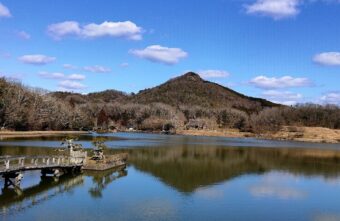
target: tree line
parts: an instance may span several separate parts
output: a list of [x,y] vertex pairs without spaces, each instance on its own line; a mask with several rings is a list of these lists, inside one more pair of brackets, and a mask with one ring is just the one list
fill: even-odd
[[291,107],[285,106],[280,106],[262,109],[252,113],[247,112],[232,107],[228,108],[212,108],[195,105],[184,105],[174,106],[162,103],[148,103],[144,104],[122,99],[111,100],[105,99],[85,99],[81,96],[70,95],[69,99],[63,99],[41,89],[27,87],[19,83],[0,78],[0,125],[1,129],[22,130],[90,130],[95,128],[124,130],[130,128],[147,131],[158,131],[171,128],[178,129],[189,129],[193,128],[204,129],[232,128],[255,133],[275,132],[281,129],[283,125],[292,126],[312,126],[325,127],[333,129],[340,129],[340,108],[334,105],[302,104]]

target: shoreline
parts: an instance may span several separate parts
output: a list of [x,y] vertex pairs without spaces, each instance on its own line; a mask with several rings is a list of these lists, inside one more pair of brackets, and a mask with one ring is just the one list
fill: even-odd
[[[340,144],[340,130],[318,127],[291,127],[285,126],[281,131],[274,133],[261,134],[259,135],[253,133],[247,132],[241,132],[236,129],[231,129],[199,130],[193,129],[185,130],[181,129],[176,131],[175,135],[200,136],[216,137],[239,138],[253,138],[273,140],[284,141],[295,141],[304,142],[321,143],[325,143]],[[4,139],[15,138],[43,137],[48,136],[56,136],[79,135],[85,135],[90,133],[87,131],[0,131],[0,140]],[[133,131],[139,133],[145,133],[140,131]],[[156,133],[155,131],[150,133]]]
[[16,138],[35,137],[53,136],[70,135],[84,135],[90,133],[86,131],[0,131],[0,140],[5,139],[12,138]]
[[291,127],[284,127],[282,130],[276,133],[270,133],[258,135],[253,133],[247,132],[241,132],[237,130],[233,129],[207,130],[177,130],[176,133],[177,135],[200,136],[216,137],[239,138],[253,138],[273,140],[284,141],[296,141],[300,142],[323,143],[340,144],[340,130],[331,129],[318,127],[293,127],[297,130],[290,130]]

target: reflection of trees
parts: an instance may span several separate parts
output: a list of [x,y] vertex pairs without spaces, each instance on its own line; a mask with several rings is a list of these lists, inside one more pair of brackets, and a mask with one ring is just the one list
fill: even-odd
[[41,156],[48,155],[55,155],[59,153],[54,149],[53,148],[37,147],[28,147],[10,146],[1,146],[0,151],[0,156],[8,155],[15,156],[30,156],[43,155]]
[[159,178],[164,182],[183,192],[191,192],[201,186],[209,185],[236,177],[245,174],[261,173],[273,170],[282,170],[301,175],[309,176],[316,175],[326,177],[337,177],[340,173],[340,152],[329,150],[301,149],[249,148],[195,147],[186,147],[158,148],[138,149],[130,150],[129,162],[133,164],[138,169],[150,173]]
[[94,198],[101,198],[102,196],[102,191],[111,183],[115,180],[122,177],[127,176],[127,172],[124,167],[123,167],[115,169],[101,172],[95,171],[90,171],[86,172],[86,175],[91,176],[92,176],[93,184],[93,188],[92,186],[89,190],[90,195]]
[[4,215],[10,213],[14,210],[17,211],[22,210],[33,207],[58,195],[70,191],[77,186],[81,185],[83,182],[83,175],[74,176],[70,175],[65,175],[56,180],[54,177],[46,177],[41,179],[40,183],[36,185],[23,190],[19,194],[13,189],[3,189],[0,198],[0,214]]

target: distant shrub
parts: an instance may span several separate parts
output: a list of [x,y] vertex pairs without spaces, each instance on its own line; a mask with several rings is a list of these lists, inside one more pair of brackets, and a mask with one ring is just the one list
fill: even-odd
[[269,132],[275,133],[281,129],[284,123],[284,121],[281,115],[279,110],[275,108],[271,108],[273,109],[266,109],[262,111],[258,114],[254,114],[251,116],[250,123],[252,132],[259,134]]

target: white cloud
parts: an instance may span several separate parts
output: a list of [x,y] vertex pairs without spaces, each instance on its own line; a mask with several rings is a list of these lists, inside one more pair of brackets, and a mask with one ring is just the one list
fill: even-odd
[[333,104],[340,105],[340,92],[332,92],[328,93],[321,97],[321,101],[326,104]]
[[279,103],[286,105],[294,105],[300,102],[303,97],[303,95],[299,93],[296,93],[288,91],[281,91],[273,90],[270,90],[262,92],[262,97],[263,97],[268,100],[271,100],[272,102]]
[[85,79],[86,77],[84,75],[78,74],[72,74],[66,77],[71,80],[76,80],[80,81]]
[[0,4],[0,17],[7,17],[7,18],[12,16],[9,9],[4,5],[1,3]]
[[201,70],[203,71],[198,71],[199,75],[203,78],[225,78],[230,76],[230,73],[226,71],[220,70]]
[[60,82],[59,82],[58,86],[59,86],[58,90],[68,91],[77,90],[81,90],[85,88],[86,88],[86,86],[78,82],[70,80],[65,80]]
[[66,69],[74,70],[78,69],[78,67],[74,65],[70,64],[65,64],[62,66]]
[[40,71],[39,76],[46,79],[51,79],[66,80],[81,81],[85,79],[87,77],[85,76],[80,74],[76,74],[66,75],[64,73],[56,72],[51,73],[47,72],[41,72]]
[[64,22],[58,23],[49,25],[47,29],[48,34],[54,38],[55,39],[60,39],[65,36],[70,35],[78,35],[81,33],[81,29],[78,22],[72,21],[66,21]]
[[24,31],[19,31],[18,33],[17,31],[17,36],[21,39],[25,40],[29,40],[31,37],[31,35]]
[[253,184],[249,189],[252,196],[256,197],[260,197],[286,199],[303,199],[309,194],[299,187],[299,182],[302,182],[298,178],[293,175],[287,173],[275,172],[271,172],[262,176],[260,182]]
[[39,75],[40,77],[48,79],[63,79],[65,78],[65,74],[57,72],[52,73],[46,72],[40,72]]
[[146,59],[155,62],[163,63],[169,65],[173,65],[177,63],[182,59],[187,57],[188,53],[179,48],[173,48],[165,47],[158,45],[152,45],[145,48],[146,49],[136,50],[130,50],[130,53],[140,58]]
[[86,25],[82,26],[76,21],[64,21],[66,22],[57,23],[49,25],[47,29],[48,34],[54,38],[54,39],[59,40],[67,36],[76,36],[84,38],[95,38],[107,36],[110,37],[119,37],[128,39],[133,40],[142,40],[142,28],[137,26],[136,24],[130,21],[118,22],[114,22],[106,21],[100,24],[91,23]]
[[32,55],[25,55],[18,58],[18,60],[22,62],[27,64],[40,65],[44,65],[52,62],[56,60],[56,58],[55,57],[51,57],[44,55],[38,54],[34,54]]
[[103,66],[97,65],[93,66],[87,66],[83,68],[86,72],[87,71],[95,73],[106,73],[111,72],[111,69]]
[[312,84],[309,79],[305,78],[296,78],[289,76],[284,76],[279,78],[275,77],[257,76],[250,81],[250,84],[254,85],[256,87],[264,89],[272,89],[287,88],[298,87],[311,86]]
[[298,14],[300,12],[299,11],[298,7],[301,2],[301,0],[257,0],[257,1],[250,5],[246,5],[245,7],[248,14],[256,14],[264,16],[268,16],[273,18],[276,20],[292,17]]
[[314,56],[313,61],[316,63],[327,66],[340,66],[340,52],[323,52],[325,53],[321,53]]
[[137,26],[137,25],[130,21],[120,22],[110,22],[106,21],[101,24],[97,24],[93,23],[87,25],[83,27],[83,35],[87,37],[99,37],[106,36],[117,37],[121,37],[133,40],[141,40],[142,38],[141,34],[142,30],[143,29]]

